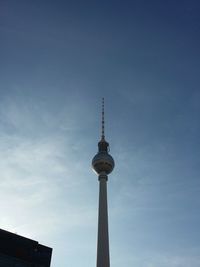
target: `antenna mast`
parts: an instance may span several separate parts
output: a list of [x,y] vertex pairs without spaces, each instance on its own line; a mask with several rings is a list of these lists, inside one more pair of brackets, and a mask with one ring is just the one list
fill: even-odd
[[105,138],[105,126],[104,111],[104,98],[102,98],[102,130],[101,137],[103,141]]

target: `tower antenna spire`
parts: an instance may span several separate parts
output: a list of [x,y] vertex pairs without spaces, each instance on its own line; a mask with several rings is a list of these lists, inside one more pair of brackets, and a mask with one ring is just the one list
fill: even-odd
[[104,96],[102,99],[102,128],[101,137],[103,141],[105,138],[105,125],[104,110]]

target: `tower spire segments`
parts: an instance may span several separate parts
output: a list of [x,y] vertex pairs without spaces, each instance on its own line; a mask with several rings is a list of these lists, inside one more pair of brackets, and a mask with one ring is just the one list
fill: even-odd
[[104,110],[104,98],[102,98],[102,126],[101,139],[104,140],[105,138],[105,125]]
[[99,153],[101,151],[108,152],[109,144],[105,139],[105,117],[104,106],[105,108],[104,102],[104,98],[102,98],[102,105],[101,120],[101,139],[98,144],[99,149]]

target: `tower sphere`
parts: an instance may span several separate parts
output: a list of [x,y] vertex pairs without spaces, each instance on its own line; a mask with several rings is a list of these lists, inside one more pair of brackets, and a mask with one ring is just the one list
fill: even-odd
[[105,151],[99,151],[94,157],[92,161],[92,165],[93,169],[94,170],[96,174],[100,175],[102,173],[106,173],[106,175],[107,175],[112,172],[112,171],[114,168],[114,161],[111,155],[109,154]]

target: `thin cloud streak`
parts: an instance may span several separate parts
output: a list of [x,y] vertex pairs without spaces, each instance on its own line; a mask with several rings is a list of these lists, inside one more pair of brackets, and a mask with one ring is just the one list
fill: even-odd
[[[14,109],[7,105],[7,110],[4,108],[2,117],[7,120],[7,125],[15,125],[14,129],[8,136],[6,127],[1,129],[0,143],[1,149],[0,159],[1,175],[1,180],[0,185],[2,190],[1,199],[1,207],[4,212],[1,218],[1,223],[2,227],[23,233],[29,232],[29,235],[35,235],[39,236],[45,229],[46,235],[57,231],[65,226],[65,229],[75,228],[79,225],[86,225],[93,224],[93,220],[94,212],[72,202],[67,203],[67,195],[74,186],[78,192],[85,182],[71,178],[80,176],[81,170],[85,167],[80,163],[74,163],[72,155],[73,149],[67,155],[67,139],[61,135],[50,132],[47,136],[45,131],[42,137],[32,139],[23,134],[18,134],[18,130],[25,124],[24,130],[31,129],[35,130],[35,119],[30,111],[28,104],[25,112],[20,106],[15,105]],[[85,218],[84,222],[80,221],[84,213]],[[65,206],[63,209],[63,200],[65,194]],[[22,221],[29,221],[23,224]],[[42,114],[43,110],[38,112]],[[6,119],[4,114],[7,114]]]

